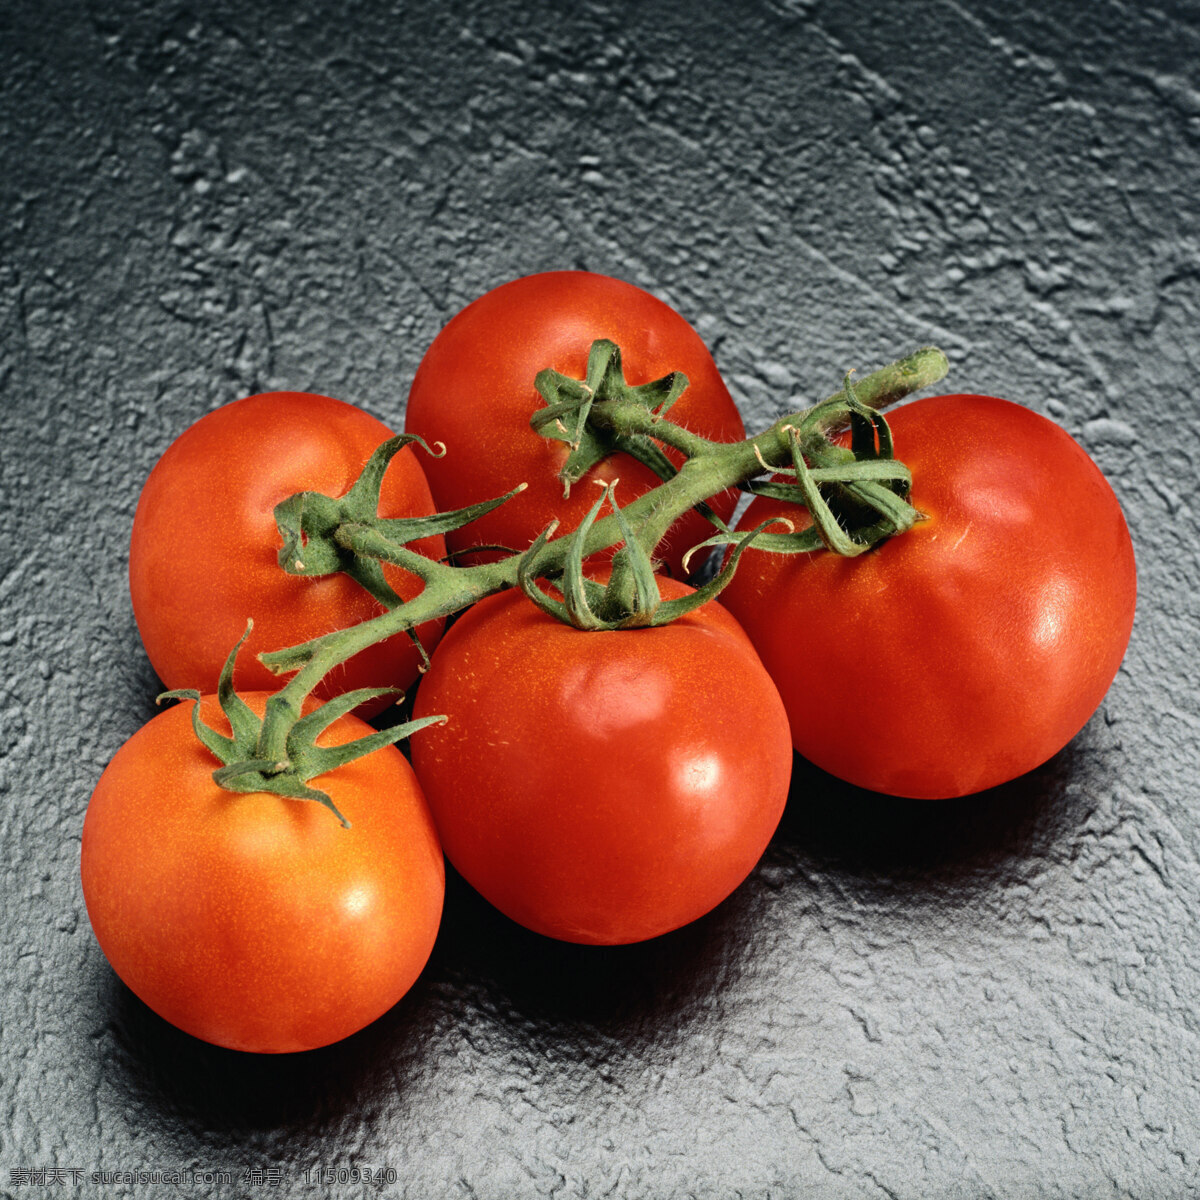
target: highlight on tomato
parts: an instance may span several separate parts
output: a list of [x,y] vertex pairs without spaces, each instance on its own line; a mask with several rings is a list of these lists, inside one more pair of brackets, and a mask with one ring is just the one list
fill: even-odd
[[[282,543],[274,508],[293,494],[313,492],[340,498],[352,488],[375,450],[392,435],[388,427],[359,408],[330,397],[306,393],[272,391],[233,402],[204,415],[171,444],[147,478],[137,505],[130,546],[130,587],[135,616],[149,659],[166,687],[214,692],[224,659],[251,619],[255,624],[248,651],[238,662],[238,686],[247,690],[276,688],[279,679],[256,660],[257,653],[291,646],[368,619],[383,611],[381,602],[345,573],[314,576],[287,573],[278,563]],[[408,637],[402,635],[364,650],[322,681],[317,694],[324,697],[363,687],[408,687],[418,674],[422,656]],[[381,480],[378,511],[384,518],[423,517],[435,512],[429,487],[413,447],[405,446],[392,457]],[[382,569],[385,583],[403,600],[421,590],[418,578],[389,564]],[[441,536],[416,541],[412,548],[433,559],[445,554]],[[442,622],[422,624],[416,632],[427,651],[437,644]],[[362,711],[379,711],[378,701]]]
[[[214,756],[196,739],[188,702],[160,713],[123,745],[101,777],[85,813],[80,870],[88,915],[101,949],[121,980],[157,1014],[191,1035],[227,1048],[264,1053],[304,1051],[342,1039],[379,1017],[409,990],[430,954],[438,929],[444,894],[444,860],[425,799],[409,764],[394,746],[384,746],[319,778],[331,806],[260,791],[240,793],[225,790],[213,780]],[[348,714],[317,735],[317,747],[342,747],[375,731]],[[230,731],[215,695],[200,700],[200,717],[215,730]],[[242,697],[260,718],[267,698],[259,692]]]
[[[545,403],[534,382],[547,368],[583,380],[592,343],[603,338],[620,345],[627,382],[640,385],[680,371],[688,385],[670,409],[670,417],[701,436],[728,443],[744,437],[742,420],[706,346],[685,319],[665,303],[632,284],[590,272],[556,271],[516,279],[493,289],[460,311],[433,340],[416,373],[407,402],[405,430],[446,446],[446,454],[424,465],[439,508],[459,508],[503,494],[523,482],[527,491],[465,528],[446,535],[454,553],[482,545],[497,545],[524,552],[550,520],[557,519],[564,534],[579,525],[596,495],[591,485],[619,479],[627,502],[660,482],[652,468],[621,451],[602,458],[574,483],[565,497],[561,474],[570,452],[568,443],[533,431],[529,420]],[[678,518],[658,552],[672,576],[683,577],[682,556],[712,532],[704,517],[693,510]],[[729,490],[711,498],[709,504],[724,520],[731,517],[738,494]],[[670,450],[666,456],[678,467],[681,458]]]
[[[620,944],[651,938],[695,920],[730,895],[756,865],[780,819],[786,801],[792,760],[786,716],[774,686],[738,623],[716,601],[656,628],[582,630],[560,623],[516,589],[480,600],[450,628],[417,692],[414,715],[446,714],[446,722],[412,740],[413,765],[429,800],[447,857],[470,884],[510,918],[543,935],[577,943]],[[691,595],[687,585],[663,578],[658,584],[664,600]]]
[[[740,620],[781,691],[797,751],[827,772],[866,789],[913,798],[953,798],[995,786],[1037,767],[1065,746],[1099,706],[1120,665],[1130,636],[1137,596],[1133,546],[1118,500],[1094,462],[1062,428],[1033,411],[997,397],[947,394],[918,400],[888,413],[896,453],[912,470],[911,502],[926,518],[907,532],[854,559],[821,552],[784,557],[748,548],[722,598]],[[742,528],[797,511],[775,499],[756,498],[741,521]]]

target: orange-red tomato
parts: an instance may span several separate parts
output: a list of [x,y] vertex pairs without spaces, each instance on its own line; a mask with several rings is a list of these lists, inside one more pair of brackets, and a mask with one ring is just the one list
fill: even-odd
[[[580,632],[546,615],[518,591],[484,598],[450,628],[417,692],[415,715],[448,714],[448,723],[424,730],[412,743],[413,760],[451,863],[479,892],[512,919],[544,935],[579,943],[616,944],[651,938],[698,918],[724,899],[753,869],[776,827],[786,801],[792,758],[787,722],[778,694],[737,622],[716,602],[659,629]],[[662,579],[664,598],[686,594],[686,585]]]
[[[314,780],[352,824],[347,830],[322,804],[263,793],[238,794],[222,790],[210,777],[219,764],[193,735],[189,702],[160,713],[125,743],[103,774],[87,809],[82,836],[81,875],[88,914],[102,950],[120,978],[158,1015],[198,1038],[234,1049],[275,1053],[310,1049],[344,1038],[381,1015],[405,994],[419,974],[434,944],[444,895],[444,863],[430,814],[413,772],[397,749],[389,746]],[[373,731],[350,715],[333,723],[317,744],[337,745]],[[210,727],[230,732],[214,696],[202,700],[202,714]],[[244,697],[261,716],[265,694]]]
[[[348,492],[373,450],[393,434],[382,422],[353,406],[325,396],[280,391],[252,396],[213,410],[181,434],[165,452],[144,484],[135,516],[130,549],[130,584],[135,616],[151,663],[167,687],[215,692],[222,664],[252,618],[255,627],[239,658],[235,679],[240,690],[274,690],[281,682],[256,660],[257,653],[287,647],[376,616],[382,607],[348,576],[301,577],[287,574],[276,561],[282,543],[272,514],[276,504],[297,492],[316,491],[338,498]],[[417,676],[420,657],[404,635],[364,650],[326,678],[317,691],[323,697],[361,687],[407,687]],[[386,517],[421,516],[434,512],[429,487],[414,452],[406,447],[392,459],[383,480],[379,512]],[[393,588],[406,599],[421,589],[416,577],[389,566],[384,571]],[[445,553],[441,537],[415,542],[413,548],[433,558]],[[442,623],[430,622],[418,631],[427,650],[436,645]],[[379,711],[383,701],[359,711]]]
[[[857,559],[822,552],[786,557],[749,548],[721,598],[740,619],[784,696],[796,749],[822,769],[867,789],[916,798],[947,798],[976,792],[1026,773],[1062,749],[1095,711],[1117,672],[1130,635],[1137,595],[1133,547],[1118,501],[1096,465],[1063,429],[1030,410],[992,396],[950,395],[919,400],[888,414],[897,456],[913,470],[912,502],[929,519]],[[746,529],[779,514],[795,518],[796,509],[759,497],[740,523]]]
[[[489,543],[523,551],[553,518],[561,520],[561,533],[576,527],[595,500],[593,481],[620,479],[620,501],[624,505],[657,484],[657,475],[626,454],[614,454],[591,469],[564,500],[558,474],[570,450],[565,443],[545,438],[530,427],[530,417],[545,404],[533,385],[539,371],[548,367],[575,378],[584,379],[591,342],[604,337],[619,345],[628,383],[647,383],[678,369],[690,384],[668,415],[698,434],[719,441],[738,441],[745,435],[741,419],[705,345],[684,318],[660,300],[629,283],[588,272],[566,271],[527,276],[497,287],[460,311],[435,338],[417,371],[408,400],[405,429],[448,448],[445,457],[424,464],[433,494],[442,510],[495,498],[524,481],[529,488],[473,524],[446,536],[452,551]],[[682,555],[713,532],[705,519],[692,511],[675,523],[658,552],[676,578],[680,576]],[[711,499],[712,507],[727,520],[733,510],[737,493],[727,492]]]

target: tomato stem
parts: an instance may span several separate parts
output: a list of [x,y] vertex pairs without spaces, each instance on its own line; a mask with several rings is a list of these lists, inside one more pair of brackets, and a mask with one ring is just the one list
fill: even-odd
[[[734,487],[742,487],[766,470],[804,469],[796,432],[821,440],[852,421],[841,392],[805,412],[788,413],[759,435],[736,443],[710,442],[662,416],[687,382],[678,374],[631,389],[620,372],[620,353],[611,343],[595,343],[584,383],[543,371],[537,382],[548,407],[533,420],[572,445],[572,460],[588,461],[611,437],[613,449],[631,449],[662,476],[661,485],[633,500],[622,512],[596,519],[581,537],[543,535],[528,551],[491,563],[464,566],[428,559],[404,545],[406,531],[395,522],[371,520],[357,492],[350,510],[327,515],[317,504],[333,553],[352,559],[360,576],[362,563],[393,563],[411,572],[426,584],[419,594],[372,619],[297,646],[262,655],[262,661],[277,673],[296,673],[267,703],[253,758],[264,761],[287,762],[289,742],[307,697],[328,672],[375,643],[463,610],[491,593],[514,587],[521,579],[561,575],[570,556],[589,557],[623,541],[630,532],[648,554],[683,513],[700,505],[721,530],[712,544],[747,543],[745,535],[732,534],[707,508],[708,500]],[[948,370],[946,355],[934,347],[926,347],[863,378],[851,391],[853,406],[874,413],[940,380]],[[755,530],[762,546],[809,550],[816,544],[811,534],[768,534]],[[684,453],[685,462],[677,469],[657,447],[658,442]],[[299,530],[308,505],[286,509]],[[362,490],[369,501],[376,481],[373,476]],[[572,411],[586,409],[572,425]],[[590,443],[587,430],[599,431]]]
[[[192,713],[196,736],[222,764],[213,779],[229,791],[264,791],[321,802],[344,822],[329,797],[307,781],[418,729],[434,718],[381,732],[337,748],[318,747],[314,739],[338,715],[391,689],[365,689],[338,696],[305,716],[306,701],[327,673],[386,637],[415,636],[416,626],[459,612],[488,595],[520,584],[542,607],[559,605],[536,587],[536,579],[564,577],[565,613],[585,614],[588,629],[664,624],[719,592],[749,542],[792,553],[819,545],[811,529],[798,534],[732,533],[706,504],[711,498],[773,470],[794,473],[798,484],[759,484],[810,508],[823,541],[844,554],[862,549],[840,527],[818,484],[879,518],[865,530],[868,542],[908,528],[907,471],[893,461],[886,425],[872,414],[943,377],[948,367],[944,354],[929,347],[872,374],[811,410],[786,415],[754,438],[731,444],[709,441],[668,420],[664,415],[688,384],[679,372],[637,387],[625,383],[617,346],[597,341],[583,382],[544,371],[536,382],[548,405],[531,424],[572,447],[562,479],[567,488],[601,457],[621,449],[658,473],[663,483],[601,519],[602,498],[579,529],[557,537],[552,524],[529,549],[492,563],[463,566],[424,557],[407,543],[461,527],[517,493],[429,518],[385,519],[378,515],[379,484],[392,456],[416,439],[401,435],[379,446],[353,488],[340,499],[307,492],[288,498],[275,511],[283,541],[279,565],[292,574],[321,575],[343,570],[374,595],[388,610],[366,622],[260,657],[277,674],[295,673],[266,703],[261,723],[232,688],[235,647],[222,670],[218,693],[233,736],[217,734]],[[678,517],[694,507],[705,514],[720,531],[705,544],[735,546],[718,577],[683,601],[657,602],[650,556]],[[584,560],[621,542],[608,591],[593,591],[582,573]],[[395,564],[423,581],[422,591],[403,602],[383,579],[381,563]],[[853,452],[833,447],[826,436],[849,421],[854,431]],[[678,469],[662,450],[663,445],[684,456]],[[184,692],[174,698],[198,700],[196,693]]]
[[[630,528],[643,548],[653,549],[680,515],[731,488],[742,487],[766,471],[796,469],[796,430],[823,437],[850,423],[841,391],[814,408],[785,415],[762,433],[735,444],[709,441],[669,421],[661,414],[681,388],[674,375],[638,389],[617,387],[615,398],[586,397],[588,424],[619,437],[655,440],[682,452],[687,458],[677,470],[668,462],[663,483],[625,506],[622,520],[614,513],[594,521],[578,549],[588,557],[623,541],[623,524]],[[296,673],[268,703],[258,742],[256,758],[285,760],[289,732],[299,719],[304,701],[328,672],[367,647],[432,620],[457,613],[487,595],[518,585],[518,571],[535,578],[560,575],[572,550],[569,536],[543,538],[524,555],[513,554],[495,563],[464,566],[429,560],[394,538],[387,522],[343,522],[333,536],[339,552],[356,558],[394,563],[422,579],[425,586],[415,597],[366,622],[293,647],[261,655],[262,661],[278,674]],[[879,411],[940,380],[949,368],[943,352],[928,346],[863,378],[853,389],[854,400],[865,410]],[[620,370],[619,353],[602,347],[589,362],[589,373],[611,381]],[[794,548],[812,549],[813,536],[761,534],[760,544],[781,549],[790,537]],[[543,372],[538,385],[561,406],[567,386],[560,377],[547,381]],[[581,425],[572,426],[557,409],[567,440],[585,441]],[[712,542],[729,544],[739,537],[724,529]],[[576,395],[589,385],[573,381]]]

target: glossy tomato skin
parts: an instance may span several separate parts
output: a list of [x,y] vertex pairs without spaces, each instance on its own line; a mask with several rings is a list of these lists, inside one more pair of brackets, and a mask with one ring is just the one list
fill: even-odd
[[[742,622],[779,687],[788,711],[796,750],[825,770],[866,789],[915,798],[949,798],[980,791],[1032,770],[1065,746],[1098,707],[1121,662],[1132,628],[1136,595],[1135,553],[1113,490],[1083,449],[1059,426],[1032,411],[993,396],[949,395],[918,400],[889,414],[897,455],[913,471],[912,501],[929,519],[856,560],[825,553],[788,557],[747,550],[723,599]],[[785,508],[761,497],[751,504],[740,525],[750,528]]]
[[[340,498],[352,486],[373,450],[392,434],[384,424],[358,408],[327,396],[277,391],[248,397],[210,412],[181,434],[163,455],[144,484],[135,515],[130,548],[130,586],[135,616],[151,663],[167,687],[213,692],[224,661],[252,618],[255,629],[239,657],[235,677],[239,690],[275,690],[281,682],[255,658],[262,651],[281,649],[368,619],[382,611],[376,601],[348,576],[302,577],[284,573],[276,558],[282,543],[272,514],[277,503],[295,493],[309,490]],[[364,651],[326,678],[316,693],[323,697],[361,687],[409,686],[418,674],[419,658],[408,637],[400,636]],[[430,490],[414,452],[406,447],[391,461],[381,489],[380,511],[383,516],[419,516],[434,512]],[[394,589],[406,599],[421,589],[417,578],[390,566],[385,571]],[[441,537],[413,543],[425,555],[439,558],[445,551]],[[441,623],[430,623],[418,629],[424,645],[432,649],[440,635]],[[383,701],[359,711],[380,711]]]
[[[194,738],[188,702],[157,715],[120,749],[99,781],[84,820],[80,869],[88,914],[102,950],[120,978],[159,1016],[200,1039],[237,1050],[272,1053],[308,1050],[346,1037],[387,1011],[411,988],[436,940],[444,893],[444,866],[439,844],[421,789],[402,754],[389,746],[316,780],[352,824],[346,830],[329,810],[317,802],[223,791],[210,778],[218,763]],[[336,722],[318,743],[333,746],[372,731],[352,715]],[[214,697],[204,697],[202,711],[208,724],[229,733]],[[261,715],[266,694],[251,694],[245,698]]]
[[[451,863],[484,897],[517,922],[547,936],[578,943],[619,944],[651,938],[698,918],[725,898],[755,866],[777,825],[786,799],[792,759],[786,717],[776,690],[734,619],[715,602],[666,627],[638,631],[582,632],[562,625],[539,611],[520,591],[489,596],[467,612],[449,631],[417,693],[416,714],[445,713],[450,720],[413,740],[413,759]],[[686,585],[662,580],[664,596],[683,594]]]
[[[587,272],[569,271],[531,275],[496,287],[458,313],[436,337],[416,372],[406,411],[406,430],[445,444],[447,455],[425,465],[434,496],[443,510],[499,496],[523,481],[529,489],[471,525],[447,536],[454,551],[490,543],[524,550],[553,517],[560,519],[562,532],[575,527],[597,498],[592,482],[620,478],[619,501],[624,505],[659,482],[651,471],[625,454],[614,455],[597,465],[563,497],[558,474],[570,450],[564,443],[542,437],[529,426],[530,416],[545,404],[533,385],[539,370],[550,367],[575,378],[584,378],[590,345],[596,338],[608,338],[620,345],[626,378],[632,384],[646,383],[677,369],[685,373],[690,385],[670,411],[671,418],[699,434],[718,441],[738,441],[745,435],[741,419],[706,347],[685,319],[663,302],[629,283]],[[659,552],[673,575],[680,578],[682,554],[712,533],[706,519],[690,512],[673,526]],[[737,493],[728,492],[709,502],[724,518],[731,516]]]

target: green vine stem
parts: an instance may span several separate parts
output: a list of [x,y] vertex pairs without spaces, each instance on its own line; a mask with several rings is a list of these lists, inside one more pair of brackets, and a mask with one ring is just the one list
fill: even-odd
[[[368,621],[301,645],[261,655],[262,661],[278,674],[296,674],[268,700],[254,759],[287,766],[289,735],[301,717],[304,701],[327,672],[374,643],[461,610],[485,596],[518,585],[518,571],[527,578],[554,576],[562,572],[573,546],[570,537],[542,538],[524,555],[515,554],[495,563],[464,566],[432,561],[390,537],[380,522],[341,522],[331,534],[340,548],[357,557],[393,563],[419,577],[425,585],[417,596]],[[618,446],[627,438],[643,446],[648,438],[682,451],[688,457],[659,486],[633,500],[622,512],[594,521],[576,552],[590,556],[625,540],[624,525],[632,530],[640,546],[651,552],[680,515],[728,489],[741,487],[765,471],[797,471],[797,430],[814,439],[851,423],[843,390],[810,410],[784,415],[763,433],[738,443],[713,443],[670,422],[635,389],[617,387],[610,398],[595,397],[588,388],[577,390],[587,406],[586,421],[613,436]],[[850,392],[855,405],[875,413],[940,380],[949,369],[944,353],[928,346],[861,379]],[[611,356],[593,362],[597,379],[620,366]],[[559,403],[555,416],[566,426],[570,404]],[[672,399],[677,387],[666,385],[663,397]],[[535,414],[534,424],[546,422]]]

